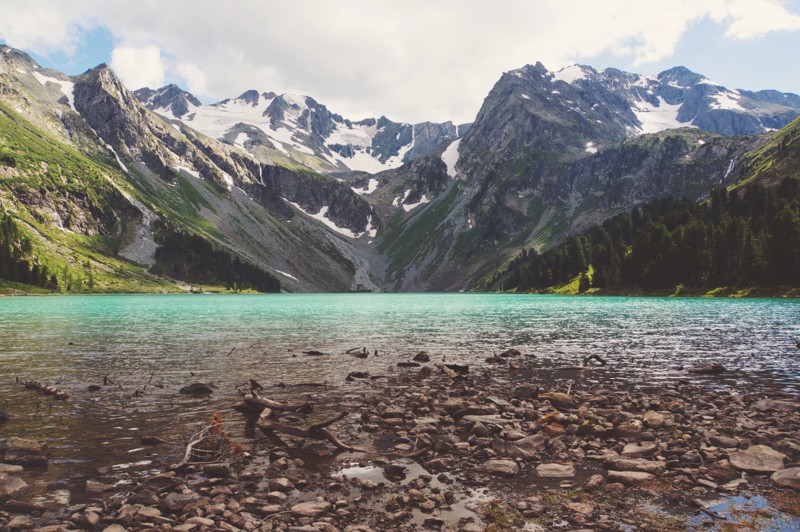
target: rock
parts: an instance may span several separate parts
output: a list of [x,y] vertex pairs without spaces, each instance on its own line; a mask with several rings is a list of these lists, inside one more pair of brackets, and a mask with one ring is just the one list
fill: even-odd
[[569,407],[574,406],[575,402],[573,397],[564,393],[558,392],[551,392],[549,393],[539,394],[539,399],[546,399],[550,401],[554,405],[564,407]]
[[625,445],[621,453],[622,457],[633,458],[638,458],[651,456],[655,454],[659,449],[658,445],[652,442],[646,442],[640,445],[632,443]]
[[430,361],[430,357],[427,352],[423,351],[422,351],[418,353],[413,357],[413,361],[418,362],[428,362]]
[[228,478],[231,473],[231,467],[229,463],[225,462],[221,462],[219,463],[207,464],[203,466],[203,471],[208,477],[215,478]]
[[177,513],[182,513],[185,506],[197,496],[193,495],[189,495],[178,493],[169,493],[161,502],[161,506],[167,510]]
[[270,491],[289,492],[295,488],[292,483],[289,479],[284,477],[279,478],[275,478],[270,480],[268,484]]
[[797,411],[800,407],[796,402],[792,402],[770,399],[763,399],[752,404],[751,408],[757,411],[762,412],[775,411],[788,413]]
[[91,480],[87,480],[85,485],[85,489],[87,493],[100,493],[110,491],[115,488],[111,485]]
[[744,471],[754,473],[772,473],[784,469],[784,463],[787,458],[784,454],[764,445],[754,445],[743,451],[734,452],[729,455],[729,461],[734,468]]
[[642,431],[642,422],[636,419],[627,421],[617,426],[612,430],[614,434],[619,437],[635,437],[639,435]]
[[548,478],[572,478],[575,474],[575,467],[571,464],[544,463],[537,466],[536,469],[537,474],[541,477]]
[[538,457],[547,444],[548,438],[542,434],[536,434],[513,442],[506,441],[496,437],[492,439],[492,449],[500,455],[511,458],[519,458],[526,459]]
[[646,472],[634,471],[615,471],[611,470],[607,472],[609,480],[622,483],[622,484],[630,486],[639,484],[646,481],[650,481],[656,479],[655,475]]
[[586,503],[574,502],[564,504],[564,508],[573,512],[580,514],[584,516],[590,516],[594,511],[594,506],[590,504]]
[[539,387],[534,385],[523,385],[515,387],[511,395],[515,398],[522,400],[537,399],[539,392]]
[[27,483],[18,477],[10,475],[0,475],[0,501],[14,497],[25,492],[28,486]]
[[800,467],[794,467],[792,468],[785,469],[775,472],[771,477],[771,479],[775,485],[784,488],[790,488],[796,490],[800,490]]
[[664,473],[666,469],[666,465],[665,462],[647,460],[642,458],[626,458],[622,457],[608,462],[609,467],[615,470],[632,471],[638,471],[650,473],[657,475]]
[[37,467],[47,465],[47,445],[42,442],[34,440],[14,437],[3,440],[0,440],[0,450],[3,452],[0,455],[0,461],[12,464]]
[[505,460],[498,459],[494,460],[490,460],[481,465],[479,469],[485,473],[501,476],[513,476],[517,474],[520,468],[516,462],[511,460]]
[[9,474],[10,475],[15,475],[23,472],[24,470],[23,466],[1,463],[0,464],[0,476]]
[[16,516],[8,522],[6,526],[11,530],[31,530],[34,526],[34,522],[30,517],[26,516]]
[[700,374],[720,374],[726,371],[726,369],[723,365],[713,362],[715,363],[704,363],[698,364],[688,369],[689,373]]
[[718,446],[724,448],[736,448],[739,444],[739,440],[736,438],[724,436],[719,436],[715,435],[710,437],[709,440],[712,445]]
[[646,411],[642,418],[642,422],[646,427],[655,429],[660,428],[665,424],[668,418],[664,413],[652,411]]
[[601,487],[605,482],[605,478],[599,474],[594,475],[590,476],[586,484],[586,490],[593,491]]
[[109,526],[104,528],[102,532],[127,532],[127,529],[126,529],[120,525],[116,524],[113,524]]
[[331,510],[332,504],[326,501],[311,501],[309,502],[300,503],[291,507],[291,512],[295,515],[302,517],[314,517],[312,518],[321,517]]
[[196,396],[209,395],[213,393],[216,387],[211,383],[195,383],[182,387],[178,392],[185,395],[192,395]]

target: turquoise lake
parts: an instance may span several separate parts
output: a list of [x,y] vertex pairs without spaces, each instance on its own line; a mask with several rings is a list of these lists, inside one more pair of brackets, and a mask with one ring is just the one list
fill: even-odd
[[[278,295],[109,295],[0,298],[0,408],[16,417],[0,426],[0,436],[47,436],[53,451],[50,476],[101,463],[145,462],[159,451],[139,446],[138,435],[152,434],[178,441],[191,433],[191,427],[217,409],[247,432],[241,417],[229,409],[237,399],[236,386],[254,378],[267,388],[267,395],[280,399],[299,394],[319,394],[321,389],[290,386],[308,382],[340,385],[340,393],[355,393],[369,382],[346,383],[348,371],[368,371],[372,376],[404,372],[396,364],[425,349],[434,363],[443,360],[469,364],[474,372],[488,371],[512,384],[521,381],[556,387],[570,381],[572,386],[646,387],[696,385],[733,388],[745,393],[767,387],[797,394],[800,389],[800,300],[645,298],[472,294],[282,294]],[[56,384],[72,396],[68,402],[52,401],[14,381],[16,377]],[[513,346],[521,351],[519,372],[491,366],[484,359]],[[559,366],[575,364],[588,354],[599,354],[609,365],[581,373],[556,371]],[[196,398],[179,395],[177,389],[192,382],[212,382],[220,389],[210,397]],[[697,362],[720,362],[729,370],[721,376],[692,376],[684,370]],[[371,355],[365,359],[352,358],[344,351],[365,347]],[[106,375],[115,383],[93,393],[86,389],[91,384],[101,384]],[[306,356],[302,351],[322,351],[329,356]]]

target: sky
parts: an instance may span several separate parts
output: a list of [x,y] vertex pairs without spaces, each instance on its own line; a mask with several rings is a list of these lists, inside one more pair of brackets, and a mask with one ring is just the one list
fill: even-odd
[[682,65],[730,88],[769,89],[800,93],[800,0],[604,0],[541,1],[537,0],[231,0],[223,3],[217,0],[3,0],[0,42],[29,52],[40,64],[73,75],[107,62],[130,89],[175,83],[208,103],[236,96],[249,89],[308,94],[334,112],[355,120],[382,115],[401,122],[443,121],[472,122],[489,90],[504,72],[540,61],[552,71],[575,62],[601,69],[609,67],[651,75],[673,66]]

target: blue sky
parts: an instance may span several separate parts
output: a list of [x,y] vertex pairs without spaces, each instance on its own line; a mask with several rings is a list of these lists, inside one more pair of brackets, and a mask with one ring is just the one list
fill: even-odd
[[175,82],[207,102],[235,96],[249,89],[307,94],[353,120],[382,114],[401,121],[471,121],[500,73],[540,60],[552,70],[576,61],[599,69],[610,67],[650,75],[681,64],[725,86],[752,90],[769,89],[800,93],[800,70],[796,54],[800,46],[800,0],[663,0],[657,3],[628,0],[549,2],[533,0],[508,0],[501,3],[478,0],[415,0],[376,2],[369,0],[314,1],[236,0],[224,4],[211,0],[157,2],[140,0],[5,0],[0,26],[0,41],[27,51],[42,64],[74,75],[105,61],[131,89]]

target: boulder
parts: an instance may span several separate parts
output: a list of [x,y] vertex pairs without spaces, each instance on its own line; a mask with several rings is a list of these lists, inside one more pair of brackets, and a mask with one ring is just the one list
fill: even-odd
[[729,455],[729,461],[734,468],[744,471],[754,473],[772,473],[783,469],[787,456],[765,445],[754,445],[743,451],[734,452]]
[[200,396],[205,395],[209,395],[213,393],[216,387],[210,383],[195,383],[182,387],[179,391],[179,393],[186,395]]
[[497,459],[493,460],[489,460],[480,466],[480,471],[493,475],[504,476],[514,476],[519,472],[520,468],[516,462],[512,460],[506,460]]
[[570,478],[575,476],[575,467],[571,464],[544,463],[536,467],[536,472],[540,477],[549,478]]
[[771,479],[775,485],[784,488],[789,488],[800,491],[800,467],[795,467],[786,469],[775,472],[771,477]]

